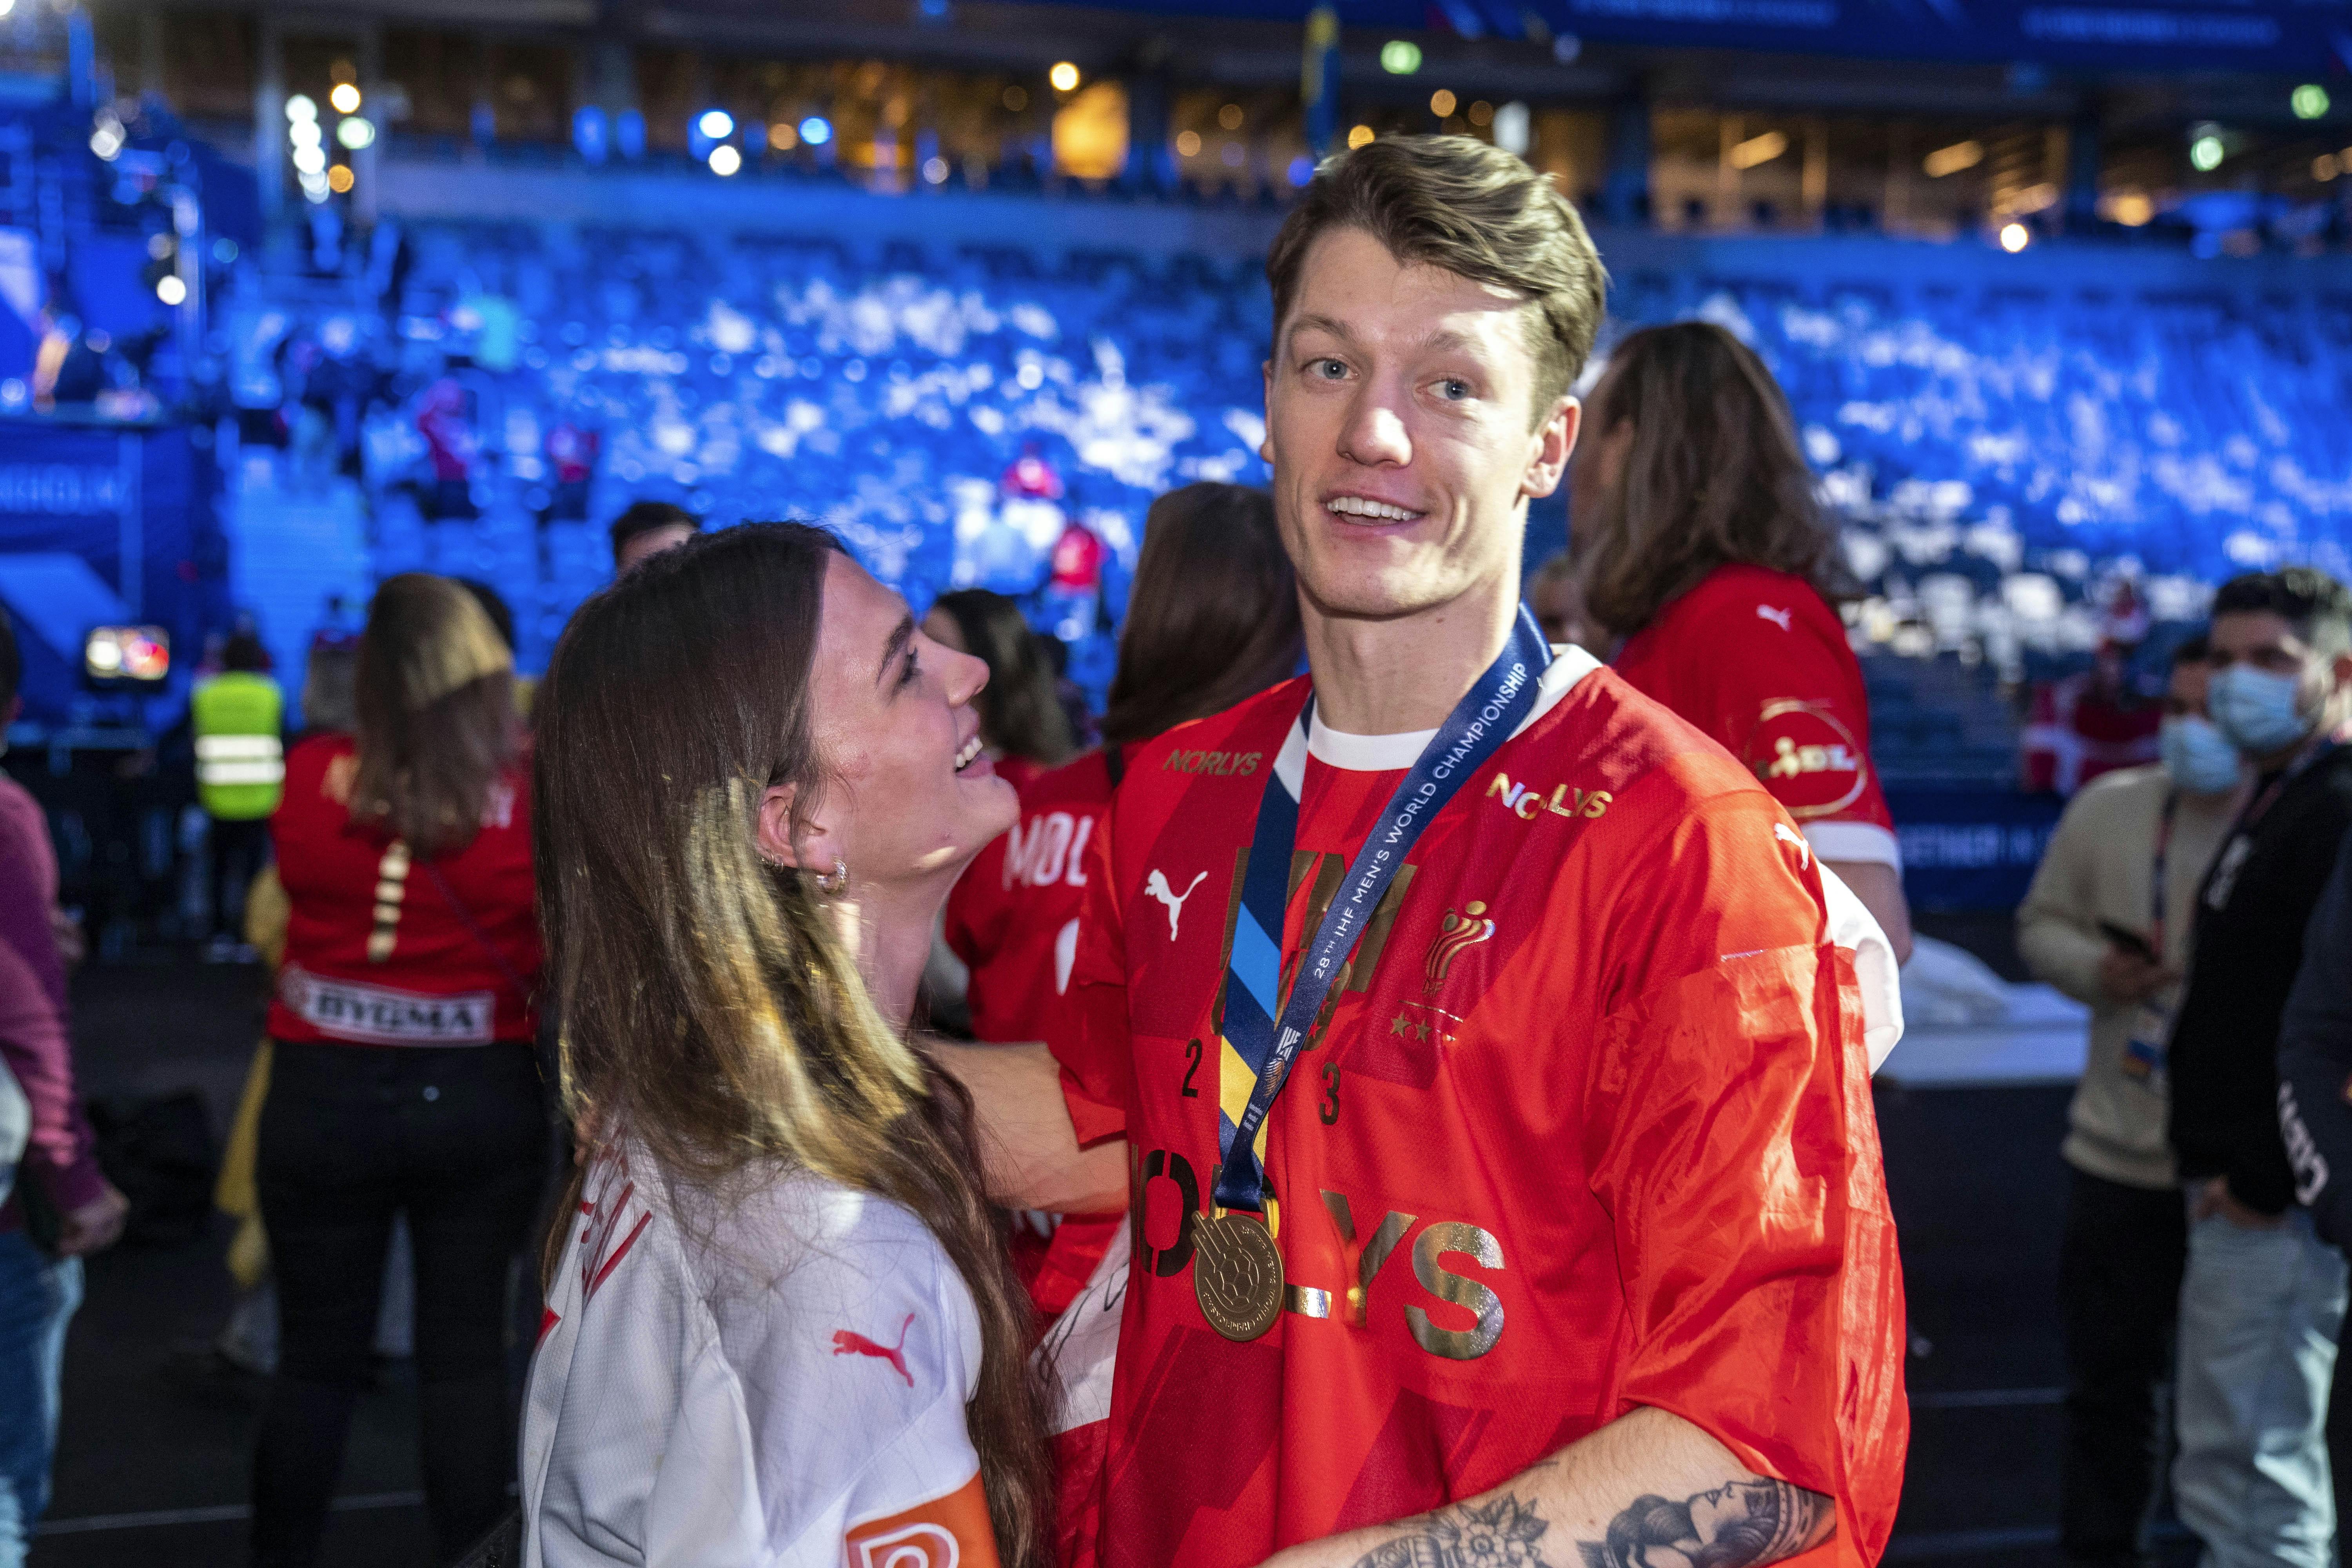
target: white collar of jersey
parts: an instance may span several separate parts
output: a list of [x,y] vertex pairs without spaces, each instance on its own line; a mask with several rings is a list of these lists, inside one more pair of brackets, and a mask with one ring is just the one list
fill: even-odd
[[[1296,797],[1302,786],[1305,760],[1309,755],[1328,765],[1351,771],[1383,772],[1410,768],[1435,733],[1436,730],[1369,736],[1339,731],[1324,724],[1318,711],[1302,745],[1296,725],[1276,760],[1276,772]],[[1539,679],[1538,701],[1513,733],[1515,737],[1553,708],[1579,681],[1601,665],[1590,652],[1571,645],[1554,645],[1554,658]]]

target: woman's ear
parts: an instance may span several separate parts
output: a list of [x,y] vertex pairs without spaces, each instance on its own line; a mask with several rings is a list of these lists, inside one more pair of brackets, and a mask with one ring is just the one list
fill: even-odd
[[762,795],[758,810],[757,850],[762,858],[776,866],[797,868],[802,865],[801,847],[794,842],[793,808],[796,799],[797,784],[771,785]]

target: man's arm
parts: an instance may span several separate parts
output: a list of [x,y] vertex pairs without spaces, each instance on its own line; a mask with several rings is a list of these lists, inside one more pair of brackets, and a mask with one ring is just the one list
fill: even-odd
[[1276,1554],[1267,1568],[1643,1568],[1652,1548],[1675,1549],[1684,1561],[1703,1561],[1720,1568],[1761,1568],[1831,1540],[1836,1530],[1835,1502],[1825,1496],[1748,1470],[1727,1448],[1692,1423],[1656,1408],[1635,1409],[1486,1492],[1420,1516],[1301,1544]]
[[2290,993],[2282,1025],[2279,1057],[2281,1127],[2295,1178],[2297,1201],[2310,1207],[2322,1237],[2340,1246],[2352,1237],[2352,1106],[2347,1106],[2344,1091],[2352,1076],[2352,834],[2345,836],[2333,875],[2306,930],[2304,961]]
[[1009,1206],[1066,1214],[1116,1213],[1127,1205],[1127,1143],[1113,1138],[1081,1150],[1061,1087],[1059,1066],[1044,1045],[958,1045],[942,1042],[929,1047],[934,1059],[962,1083],[974,1100],[987,1189],[992,1198]]
[[2088,883],[2092,859],[2097,852],[2100,824],[2089,820],[2099,794],[2078,795],[2064,809],[2016,916],[2016,945],[2021,960],[2033,976],[2078,1001],[2095,1007],[2113,1005],[2103,985],[2102,964],[2111,949],[2096,930],[2097,911]]

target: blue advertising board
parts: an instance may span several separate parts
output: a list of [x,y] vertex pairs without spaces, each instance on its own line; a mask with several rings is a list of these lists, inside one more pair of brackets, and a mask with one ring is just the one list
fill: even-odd
[[[226,552],[217,521],[215,466],[186,428],[86,426],[29,420],[0,422],[0,558],[74,556],[112,594],[126,622],[163,626],[171,635],[174,665],[182,672],[194,665],[206,633],[224,622],[226,614]],[[79,662],[79,637],[89,630],[37,605],[15,606],[19,637],[73,643],[27,658],[26,720],[43,723],[61,722],[75,693],[71,682]],[[46,579],[27,573],[26,584]]]
[[2021,903],[2054,830],[2063,804],[2056,797],[1988,789],[1889,789],[1888,801],[1903,858],[1906,897],[1916,910],[1949,912],[2006,910]]

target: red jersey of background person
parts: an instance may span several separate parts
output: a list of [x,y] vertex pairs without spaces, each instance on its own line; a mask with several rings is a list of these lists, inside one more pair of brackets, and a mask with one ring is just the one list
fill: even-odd
[[2103,609],[2101,636],[2091,669],[2033,686],[2021,747],[2021,783],[2027,790],[2069,796],[2103,773],[2157,762],[2162,716],[2162,688],[2132,669],[2133,656],[2148,633],[2150,622],[2145,604],[2129,582],[2115,584]]
[[1065,526],[1049,556],[1049,586],[1068,590],[1089,591],[1099,586],[1105,552],[1103,542],[1089,529],[1074,519]]
[[599,433],[563,419],[552,426],[545,439],[546,452],[557,483],[583,483],[592,479],[602,439]]
[[[944,939],[971,972],[967,997],[974,1038],[996,1045],[1045,1039],[1052,1012],[1060,1005],[1074,958],[1090,844],[1109,807],[1113,784],[1106,753],[1097,751],[1020,782],[1021,816],[1013,827],[983,848],[951,891],[946,908]],[[1074,1299],[1125,1223],[1118,1215],[1064,1218],[1045,1241],[1025,1226],[1014,1235],[1016,1262],[1042,1317],[1050,1322]]]
[[1753,773],[1827,858],[1898,864],[1892,819],[1871,759],[1867,697],[1860,668],[1839,616],[1812,586],[1796,575],[1744,564],[1727,564],[1712,571],[1697,586],[1662,607],[1647,626],[1628,639],[1612,664],[1617,676],[1717,741]]
[[383,830],[352,824],[346,805],[356,763],[352,738],[327,734],[297,746],[288,757],[284,797],[270,824],[277,862],[291,907],[278,989],[268,1014],[267,1033],[282,1040],[373,1045],[456,1046],[533,1038],[535,1022],[525,991],[535,984],[542,955],[534,908],[530,779],[522,765],[494,787],[480,832],[465,849],[427,864]]
[[1002,480],[1003,493],[1038,500],[1059,500],[1065,494],[1064,485],[1055,470],[1034,450],[1027,450],[1006,469]]
[[1220,1039],[1216,1012],[1258,802],[1270,769],[1300,779],[1301,813],[1283,942],[1284,980],[1421,738],[1292,738],[1305,690],[1293,682],[1139,747],[1095,851],[1071,986],[1052,1044],[1080,1142],[1128,1139],[1135,1251],[1120,1331],[1096,1554],[1104,1568],[1234,1568],[1299,1542],[1404,1517],[1490,1488],[1639,1405],[1696,1423],[1752,1468],[1836,1498],[1839,1538],[1811,1561],[1874,1561],[1893,1524],[1906,1436],[1902,1295],[1851,965],[1828,941],[1816,860],[1757,780],[1690,729],[1572,649],[1553,665],[1537,716],[1435,817],[1382,900],[1265,1126],[1286,1308],[1264,1338],[1234,1344],[1210,1329],[1196,1300],[1186,1219],[1211,1199],[1221,1110],[1237,1113],[1250,1079]]
[[439,481],[462,481],[469,478],[477,443],[464,415],[465,398],[463,389],[453,380],[444,379],[425,389],[415,426],[425,442],[435,479]]

